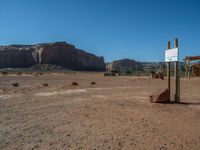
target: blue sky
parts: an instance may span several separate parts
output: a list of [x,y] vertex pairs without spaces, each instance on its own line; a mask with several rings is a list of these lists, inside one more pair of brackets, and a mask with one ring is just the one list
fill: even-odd
[[76,45],[76,47],[80,48],[95,54],[104,56],[106,61],[110,61],[123,58],[128,58],[140,61],[164,61],[164,51],[169,40],[173,41],[175,37],[178,37],[180,42],[180,57],[182,58],[187,55],[200,55],[200,0],[0,0],[0,45],[17,44],[32,44],[45,42],[64,41]]

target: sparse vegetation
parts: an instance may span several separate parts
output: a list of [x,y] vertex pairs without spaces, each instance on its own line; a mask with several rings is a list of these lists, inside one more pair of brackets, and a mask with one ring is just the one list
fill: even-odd
[[19,83],[16,82],[14,83],[11,84],[16,87],[19,86]]
[[126,75],[131,75],[133,73],[130,71],[126,71]]
[[41,84],[44,86],[48,86],[48,84],[46,83]]
[[38,72],[35,74],[39,75],[43,75],[43,73],[42,72]]
[[96,85],[96,82],[91,82],[91,85]]
[[3,75],[8,75],[10,73],[6,71],[4,71],[0,73]]
[[79,85],[77,82],[72,82],[72,85],[76,86]]
[[43,75],[43,73],[42,72],[38,72],[33,75],[37,77]]
[[21,76],[23,74],[20,72],[18,72],[15,74]]
[[[178,149],[180,144],[187,138],[189,140],[184,143],[188,149],[196,149],[200,148],[199,137],[200,128],[199,127],[200,121],[198,112],[200,107],[199,102],[200,78],[196,78],[189,80],[181,78],[182,87],[181,104],[150,104],[149,100],[149,96],[154,94],[159,89],[166,89],[167,80],[152,80],[147,77],[132,77],[128,76],[116,77],[105,77],[100,73],[77,72],[74,76],[63,75],[62,72],[49,74],[45,72],[42,76],[36,77],[27,75],[23,72],[23,76],[16,76],[16,72],[10,75],[11,71],[8,76],[1,76],[0,85],[0,97],[1,109],[0,118],[4,119],[0,123],[1,129],[8,132],[2,133],[7,137],[24,135],[24,138],[12,138],[5,147],[6,150],[13,147],[16,149],[21,149],[26,146],[29,148],[29,143],[25,143],[23,139],[32,140],[36,132],[38,137],[42,139],[50,139],[47,143],[42,141],[41,143],[46,149],[50,149],[57,145],[59,150],[67,148],[61,143],[54,143],[55,139],[64,139],[67,137],[69,140],[74,138],[69,144],[75,148],[83,146],[82,149],[87,149],[92,144],[89,139],[93,138],[93,134],[87,134],[91,127],[95,129],[94,136],[99,136],[103,139],[107,139],[105,146],[99,145],[101,141],[94,141],[94,145],[99,147],[99,149],[107,149],[109,146],[111,150],[119,147],[112,148],[113,144],[118,146],[124,144],[126,149],[143,149],[149,149],[149,141],[155,146],[155,149],[160,149],[162,143],[166,143],[166,147]],[[49,134],[43,134],[43,130],[51,131],[56,126],[56,132],[49,132]],[[38,140],[34,139],[32,145],[38,145]],[[41,118],[45,126],[41,128]],[[191,145],[189,141],[192,141],[197,144]],[[3,141],[0,146],[1,147],[5,146]],[[33,75],[38,72],[30,71]],[[175,121],[178,126],[173,126]],[[182,115],[172,115],[180,113]],[[174,143],[170,143],[171,138]],[[180,125],[182,129],[180,133]],[[142,141],[147,140],[147,143]],[[21,129],[23,124],[23,131]],[[133,143],[133,145],[128,144]]]

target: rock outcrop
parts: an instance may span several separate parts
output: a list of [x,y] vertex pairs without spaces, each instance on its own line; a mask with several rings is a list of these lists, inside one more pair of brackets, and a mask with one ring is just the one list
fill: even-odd
[[154,93],[150,96],[149,97],[151,103],[166,103],[170,102],[170,94],[168,89],[163,90],[165,91],[158,90],[160,91]]
[[100,71],[106,70],[105,69],[104,57],[98,57],[92,54],[86,52],[80,49],[75,48],[75,46],[68,44],[64,42],[57,42],[55,43],[49,43],[33,45],[16,45],[4,46],[0,46],[0,68],[6,68],[10,67],[15,68],[21,68],[30,67],[37,64],[52,64],[64,67],[69,69],[76,70]]
[[124,59],[120,59],[122,60],[117,60],[107,64],[106,67],[106,69],[110,70],[114,70],[118,71],[120,67],[121,68],[125,67],[127,68],[131,67],[134,71],[134,69],[141,70],[143,69],[141,68],[143,68],[141,63],[139,62],[134,61],[136,60]]

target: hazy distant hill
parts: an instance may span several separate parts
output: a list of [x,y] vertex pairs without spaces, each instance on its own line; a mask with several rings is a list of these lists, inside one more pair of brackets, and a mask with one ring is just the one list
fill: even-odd
[[120,67],[121,68],[130,68],[128,67],[136,68],[136,66],[138,70],[142,70],[143,67],[141,63],[139,62],[134,61],[136,60],[126,59],[119,59],[121,60],[112,61],[114,62],[107,63],[106,68],[107,69],[111,70],[115,70],[118,71]]

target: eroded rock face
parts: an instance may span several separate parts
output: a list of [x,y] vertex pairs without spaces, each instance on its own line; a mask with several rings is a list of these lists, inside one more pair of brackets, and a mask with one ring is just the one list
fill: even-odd
[[170,94],[168,89],[164,89],[166,90],[160,90],[152,94],[149,98],[151,103],[166,103],[170,102]]
[[68,44],[64,42],[55,42],[57,43],[52,43],[33,45],[18,45],[4,46],[0,46],[0,68],[6,68],[10,67],[19,68],[29,67],[33,65],[40,64],[52,64],[68,68],[68,69],[77,70],[86,70],[101,71],[105,70],[105,66],[104,59],[103,57],[98,57],[92,54],[86,52],[82,50],[76,48],[72,45]]

